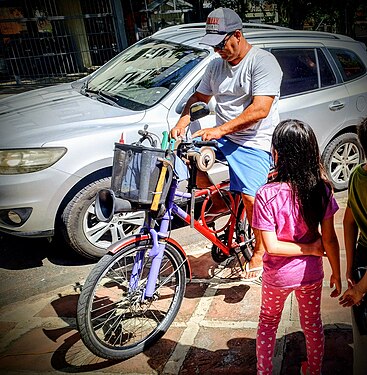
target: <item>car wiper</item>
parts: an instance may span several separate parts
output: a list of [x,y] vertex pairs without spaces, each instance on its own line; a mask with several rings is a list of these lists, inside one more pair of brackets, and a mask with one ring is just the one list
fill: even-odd
[[103,101],[104,102],[112,106],[119,107],[120,109],[120,107],[117,103],[118,98],[101,90],[99,90],[97,96],[98,94],[97,100]]
[[89,96],[91,96],[87,94],[93,94],[98,95],[98,91],[96,90],[90,89],[86,86],[85,86],[81,88],[80,92],[82,95]]
[[101,96],[106,99],[108,99],[116,103],[118,101],[118,97],[107,92],[102,90],[100,90],[99,89],[98,94]]
[[88,81],[84,81],[84,82],[80,88],[80,91],[79,92],[83,95],[89,96],[87,94],[87,93],[90,89],[88,87]]
[[101,90],[94,90],[89,88],[85,88],[84,92],[87,94],[91,93],[92,94],[96,95],[97,100],[101,101],[112,106],[119,107],[120,109],[120,107],[117,103],[118,98]]

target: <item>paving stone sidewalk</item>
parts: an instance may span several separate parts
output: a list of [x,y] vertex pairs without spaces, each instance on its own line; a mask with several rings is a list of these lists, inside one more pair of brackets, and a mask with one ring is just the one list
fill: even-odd
[[[3,307],[0,311],[0,373],[5,374],[52,374],[56,373],[111,374],[211,374],[256,374],[255,338],[260,304],[261,285],[254,283],[247,285],[228,276],[228,271],[224,270],[211,259],[209,243],[204,240],[187,248],[195,278],[188,286],[182,307],[174,323],[160,341],[150,349],[135,357],[121,362],[114,362],[97,358],[85,348],[76,329],[75,320],[78,292],[68,286]],[[323,320],[326,337],[326,349],[322,374],[352,374],[352,360],[353,356],[350,311],[339,306],[336,300],[329,297],[330,289],[328,285],[330,267],[325,260],[325,277],[322,304]],[[301,362],[306,359],[304,338],[300,328],[295,298],[288,298],[277,337],[274,374],[299,374]],[[341,222],[345,205],[345,194],[338,194],[338,199],[341,209],[336,216],[336,227],[342,250],[341,256],[343,275],[345,270],[345,255]]]

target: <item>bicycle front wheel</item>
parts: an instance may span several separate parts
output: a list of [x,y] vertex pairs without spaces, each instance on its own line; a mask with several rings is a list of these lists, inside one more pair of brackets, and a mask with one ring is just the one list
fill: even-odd
[[[86,280],[79,298],[77,310],[77,323],[82,340],[90,351],[101,358],[119,360],[131,357],[143,351],[156,342],[167,330],[177,315],[184,296],[186,284],[186,277],[184,263],[185,259],[176,248],[167,242],[153,296],[149,298],[143,297],[152,260],[148,255],[152,245],[152,240],[138,240],[135,242],[127,245],[114,255],[107,254],[101,258]],[[140,271],[138,279],[133,288],[130,281],[134,266],[139,258]]]

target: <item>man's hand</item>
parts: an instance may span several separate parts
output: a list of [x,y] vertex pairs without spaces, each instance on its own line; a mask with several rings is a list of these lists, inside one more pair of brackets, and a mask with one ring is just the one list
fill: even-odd
[[203,141],[207,141],[219,139],[224,135],[221,130],[220,127],[217,127],[213,128],[208,128],[202,129],[192,134],[192,138],[201,137]]
[[180,118],[175,126],[171,129],[170,133],[170,137],[176,140],[180,139],[185,139],[187,127],[189,126],[190,122],[190,108],[193,103],[202,102],[207,103],[211,100],[211,96],[205,95],[196,91],[191,95],[191,96],[186,103],[184,107]]
[[170,137],[176,140],[180,139],[180,138],[184,139],[185,137],[186,132],[186,128],[182,128],[182,127],[175,126],[175,127],[171,129],[170,133]]

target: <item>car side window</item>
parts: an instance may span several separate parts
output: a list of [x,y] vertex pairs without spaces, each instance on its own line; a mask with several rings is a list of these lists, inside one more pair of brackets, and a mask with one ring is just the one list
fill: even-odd
[[177,106],[176,107],[176,112],[177,114],[181,114],[186,104],[186,103],[190,97],[196,90],[200,82],[199,80],[197,83],[188,90],[179,102]]
[[349,50],[341,49],[334,49],[330,48],[329,50],[335,60],[338,67],[341,72],[344,81],[348,81],[356,78],[366,73],[366,67],[358,56],[353,52]]
[[336,78],[328,62],[321,49],[311,48],[290,48],[286,49],[272,49],[271,51],[277,59],[283,71],[283,77],[281,87],[281,96],[285,96],[309,91],[323,87],[332,85],[336,83]]
[[321,85],[321,87],[326,87],[334,85],[337,83],[336,77],[327,60],[324,54],[321,50],[317,49],[317,54],[319,66]]

